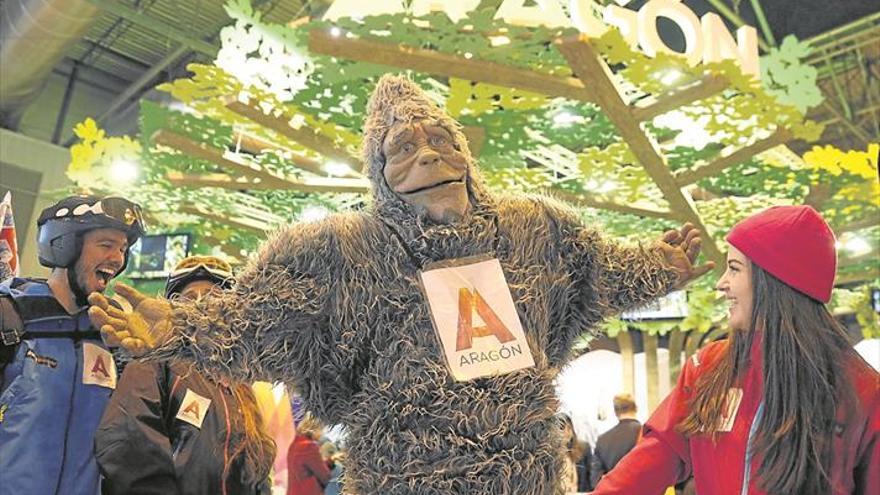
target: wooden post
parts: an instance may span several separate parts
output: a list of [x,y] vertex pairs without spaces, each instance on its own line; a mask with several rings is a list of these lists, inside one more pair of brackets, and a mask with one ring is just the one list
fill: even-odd
[[677,328],[670,333],[668,348],[669,352],[669,362],[670,384],[674,386],[680,373],[682,365],[682,354],[687,337],[687,333]]
[[628,330],[622,330],[616,335],[622,358],[623,372],[623,378],[624,392],[634,396],[635,395],[634,360],[634,353],[632,339]]
[[659,404],[660,399],[659,392],[659,374],[658,351],[658,339],[656,334],[650,334],[647,332],[642,332],[642,336],[646,367],[647,402],[649,411],[653,411]]

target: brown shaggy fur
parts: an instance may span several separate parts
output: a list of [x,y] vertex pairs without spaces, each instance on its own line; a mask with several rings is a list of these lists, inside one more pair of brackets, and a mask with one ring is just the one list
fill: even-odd
[[[457,124],[426,100],[420,89],[404,78],[386,77],[379,84],[365,129],[365,156],[376,199],[372,212],[336,214],[321,222],[297,224],[273,235],[240,276],[235,287],[224,295],[175,306],[175,339],[151,355],[157,359],[186,359],[203,371],[245,379],[280,380],[293,385],[320,420],[346,425],[350,433],[344,490],[347,494],[502,495],[508,494],[547,495],[561,493],[559,481],[564,451],[553,419],[558,407],[553,380],[568,359],[573,338],[595,329],[608,316],[666,293],[676,278],[675,272],[665,268],[657,250],[617,245],[581,223],[573,212],[545,197],[492,197],[484,190],[472,162],[468,184],[472,207],[470,218],[458,224],[436,225],[395,196],[382,177],[381,142],[391,123],[413,117],[434,119],[450,129],[462,150],[467,146]],[[500,376],[456,383],[447,369],[419,283],[418,263],[493,253],[500,261],[535,360],[535,367]],[[403,249],[404,242],[417,262]]]

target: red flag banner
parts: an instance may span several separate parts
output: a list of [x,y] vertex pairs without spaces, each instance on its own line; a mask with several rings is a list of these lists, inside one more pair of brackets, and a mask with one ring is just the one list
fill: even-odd
[[[0,203],[0,225],[2,225],[2,229],[0,229],[0,279],[10,276],[15,276],[19,275],[18,251],[17,246],[15,226],[12,208],[11,197],[11,192],[7,192]],[[2,273],[7,266],[11,273]]]

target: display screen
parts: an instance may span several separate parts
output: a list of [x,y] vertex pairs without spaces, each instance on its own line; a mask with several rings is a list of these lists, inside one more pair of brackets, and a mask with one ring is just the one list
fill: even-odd
[[688,317],[688,311],[687,296],[685,291],[679,290],[657,299],[639,308],[622,313],[621,318],[625,320],[668,319],[678,319]]
[[126,272],[127,276],[133,279],[144,278],[165,278],[170,271],[184,258],[188,256],[191,246],[191,235],[185,234],[178,234],[145,235],[133,245],[130,252],[129,265]]

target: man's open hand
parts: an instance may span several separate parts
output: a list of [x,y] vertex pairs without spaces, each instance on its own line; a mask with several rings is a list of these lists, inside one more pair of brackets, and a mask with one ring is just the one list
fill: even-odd
[[94,326],[100,330],[106,344],[110,346],[122,346],[134,356],[140,356],[165,341],[169,337],[171,326],[171,307],[167,300],[149,297],[126,285],[119,283],[116,287],[116,292],[131,304],[132,312],[126,312],[110,304],[104,295],[96,292],[89,295],[88,299],[90,304],[89,315]]

